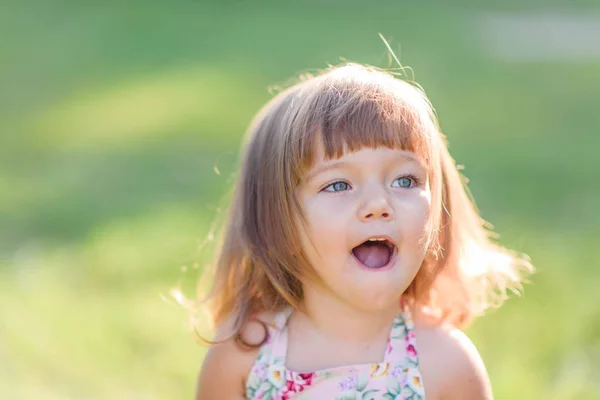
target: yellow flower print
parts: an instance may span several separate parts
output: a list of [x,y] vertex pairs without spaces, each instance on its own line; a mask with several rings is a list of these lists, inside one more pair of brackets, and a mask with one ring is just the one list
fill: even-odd
[[276,387],[280,387],[284,385],[285,381],[285,370],[284,366],[280,365],[269,365],[268,372],[268,380]]
[[407,372],[408,384],[411,389],[416,393],[422,396],[424,395],[424,390],[423,386],[422,379],[418,370],[419,369],[413,368],[409,368]]
[[389,363],[386,363],[382,364],[372,364],[371,367],[370,377],[372,378],[376,378],[389,375],[388,374],[389,368]]

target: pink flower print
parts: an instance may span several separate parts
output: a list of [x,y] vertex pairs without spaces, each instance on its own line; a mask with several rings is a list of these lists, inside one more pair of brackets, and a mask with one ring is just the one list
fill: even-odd
[[417,356],[416,347],[416,337],[414,333],[415,332],[409,331],[405,337],[405,348],[406,352],[409,357],[413,358]]
[[393,347],[391,343],[391,340],[392,339],[388,338],[387,343],[386,354],[388,355],[393,351]]
[[409,356],[409,357],[413,358],[416,357],[417,353],[415,348],[412,344],[408,344],[410,345],[406,346],[406,351]]
[[287,399],[291,398],[293,394],[302,392],[307,387],[311,385],[317,373],[312,372],[310,373],[288,374],[286,377],[285,387],[282,393],[282,399]]

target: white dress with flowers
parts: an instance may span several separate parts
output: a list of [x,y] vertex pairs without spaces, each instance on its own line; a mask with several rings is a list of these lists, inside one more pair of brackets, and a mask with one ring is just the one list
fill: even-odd
[[304,373],[288,370],[285,366],[285,358],[287,351],[287,320],[293,309],[288,309],[278,314],[269,330],[268,340],[262,347],[246,382],[246,400],[279,400],[286,399],[321,400],[325,399],[338,400],[424,400],[425,396],[419,367],[412,321],[408,307],[402,307],[395,319],[389,336],[387,348],[383,362],[339,367]]

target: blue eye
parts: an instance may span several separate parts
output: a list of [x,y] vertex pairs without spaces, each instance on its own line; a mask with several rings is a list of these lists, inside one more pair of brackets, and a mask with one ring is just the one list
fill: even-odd
[[323,191],[330,192],[336,192],[348,190],[351,186],[347,183],[342,181],[338,181],[331,184],[325,188],[324,187]]
[[401,177],[397,179],[392,183],[392,187],[406,188],[410,188],[411,186],[415,184],[415,180],[410,177]]

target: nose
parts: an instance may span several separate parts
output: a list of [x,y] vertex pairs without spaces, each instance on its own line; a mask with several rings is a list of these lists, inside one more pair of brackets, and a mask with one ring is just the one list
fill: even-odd
[[394,210],[390,203],[386,194],[384,191],[375,189],[366,195],[362,204],[358,211],[359,220],[363,222],[373,221],[377,220],[390,221],[394,219]]

